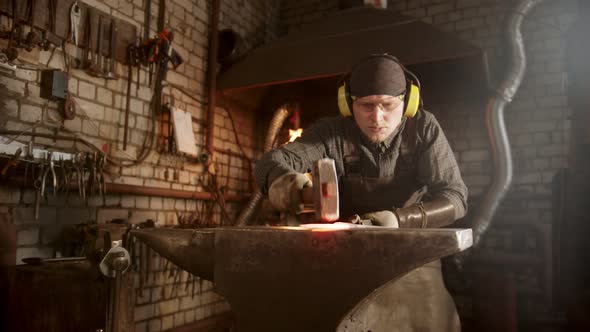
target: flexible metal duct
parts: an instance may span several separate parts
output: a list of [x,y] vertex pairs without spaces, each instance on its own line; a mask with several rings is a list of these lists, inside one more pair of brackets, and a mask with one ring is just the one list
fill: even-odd
[[[270,123],[263,148],[263,152],[267,152],[271,150],[276,137],[284,122],[290,113],[287,106],[283,105],[276,110]],[[252,217],[263,197],[263,195],[259,188],[257,188],[248,203],[241,212],[236,221],[236,225],[241,226],[247,225]]]
[[504,120],[504,110],[506,105],[512,101],[523,79],[526,67],[526,58],[521,30],[522,22],[531,9],[544,0],[525,0],[519,2],[512,11],[508,21],[508,34],[511,53],[511,64],[506,77],[502,82],[495,95],[490,98],[486,108],[487,128],[490,139],[495,168],[494,179],[492,185],[486,193],[477,211],[472,225],[474,234],[474,247],[477,246],[482,236],[489,227],[499,205],[502,201],[512,182],[513,169],[510,146]]

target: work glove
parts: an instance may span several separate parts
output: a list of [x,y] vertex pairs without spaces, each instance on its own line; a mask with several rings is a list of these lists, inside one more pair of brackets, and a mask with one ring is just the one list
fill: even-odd
[[394,210],[401,228],[434,228],[443,227],[452,223],[456,220],[455,215],[455,207],[449,199],[444,197],[435,197],[426,202],[422,202]]
[[280,176],[273,181],[269,189],[269,200],[274,207],[280,211],[289,212],[296,214],[301,212],[303,208],[303,195],[302,190],[307,187],[311,187],[312,183],[305,174],[292,172]]
[[399,222],[397,216],[391,211],[387,210],[379,211],[368,213],[361,215],[361,220],[370,220],[373,226],[377,226],[392,227],[399,228]]

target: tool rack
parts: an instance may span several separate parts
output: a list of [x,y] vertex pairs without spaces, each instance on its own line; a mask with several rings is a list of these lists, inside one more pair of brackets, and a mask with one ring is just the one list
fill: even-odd
[[[61,39],[65,40],[69,39],[71,33],[70,28],[70,11],[72,6],[76,0],[0,0],[0,15],[12,17],[14,11],[17,17],[23,24],[32,26],[33,28],[44,31],[48,31],[50,25],[48,9],[50,1],[54,1],[56,6],[54,34]],[[88,47],[88,43],[89,37],[85,35],[84,27],[89,16],[91,19],[91,28],[90,44],[96,47],[97,43],[98,35],[96,27],[98,26],[98,17],[102,16],[103,22],[106,26],[103,40],[102,42],[108,44],[110,33],[110,21],[115,19],[118,30],[116,43],[121,46],[116,49],[115,54],[115,58],[118,62],[127,64],[127,50],[123,45],[137,44],[137,27],[129,22],[115,18],[108,13],[78,1],[81,11],[80,24],[79,28],[80,34],[80,41],[78,46],[83,48]],[[29,22],[27,7],[31,3],[33,4],[32,15]],[[103,48],[102,55],[109,56],[109,52],[108,48]],[[17,5],[13,12],[13,4]]]

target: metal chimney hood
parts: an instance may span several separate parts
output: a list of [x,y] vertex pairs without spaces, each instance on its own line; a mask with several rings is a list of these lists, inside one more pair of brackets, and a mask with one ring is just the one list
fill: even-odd
[[347,71],[350,65],[362,57],[374,53],[387,53],[395,56],[403,63],[417,73],[421,80],[436,82],[444,78],[440,85],[447,86],[455,82],[473,89],[475,85],[487,89],[488,80],[485,54],[482,49],[464,41],[450,33],[444,32],[431,25],[413,18],[396,14],[390,10],[363,7],[339,12],[331,17],[323,18],[258,49],[253,50],[245,57],[220,74],[217,81],[217,87],[220,92],[235,92],[239,90],[331,77],[338,77]]

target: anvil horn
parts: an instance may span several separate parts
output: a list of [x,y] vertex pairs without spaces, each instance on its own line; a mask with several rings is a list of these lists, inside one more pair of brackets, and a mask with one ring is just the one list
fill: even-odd
[[214,239],[215,233],[213,229],[195,230],[173,229],[141,229],[132,231],[133,235],[146,245],[179,267],[203,279],[213,281],[214,263],[215,252],[214,243]]

